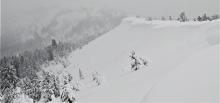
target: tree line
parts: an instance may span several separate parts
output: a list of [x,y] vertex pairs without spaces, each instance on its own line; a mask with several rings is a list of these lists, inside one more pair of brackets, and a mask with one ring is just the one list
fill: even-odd
[[[19,82],[24,78],[28,78],[29,80],[35,80],[36,78],[37,72],[41,71],[42,70],[41,67],[42,64],[47,64],[51,61],[59,61],[59,58],[65,57],[73,48],[74,50],[74,46],[69,44],[70,43],[57,43],[56,40],[53,39],[51,45],[41,49],[37,49],[33,51],[26,51],[15,56],[7,57],[3,57],[0,61],[0,96],[2,96],[4,97],[6,101],[4,102],[9,103],[10,103],[11,99],[13,95],[10,95],[11,92],[10,91],[16,88]],[[32,85],[35,85],[33,81],[32,81]],[[24,82],[27,83],[27,82],[28,81]]]
[[[168,16],[167,18],[164,16],[163,16],[160,18],[146,17],[146,20],[150,21],[155,20],[159,20],[159,19],[164,21],[165,20],[176,20],[182,22],[186,22],[191,20],[194,21],[210,21],[219,19],[220,17],[218,14],[215,14],[211,16],[208,16],[205,12],[203,15],[192,18],[194,19],[189,19],[186,14],[185,12],[181,12],[177,19],[173,18],[172,16]],[[139,17],[138,15],[137,17]]]
[[[205,13],[201,16],[200,16],[193,18],[193,21],[210,21],[215,20],[220,18],[220,16],[217,14],[210,16],[209,16]],[[188,17],[186,16],[185,12],[181,12],[179,18],[177,20],[181,22],[185,22],[189,21]]]

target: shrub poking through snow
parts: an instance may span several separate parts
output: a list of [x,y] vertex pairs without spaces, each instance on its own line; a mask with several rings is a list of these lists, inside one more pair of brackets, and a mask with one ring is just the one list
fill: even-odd
[[135,71],[139,70],[141,65],[148,66],[148,61],[147,60],[140,57],[138,58],[136,55],[135,51],[132,51],[130,56],[131,60],[131,70]]
[[134,51],[132,51],[130,57],[132,61],[131,65],[131,69],[135,71],[139,70],[141,64],[136,55]]
[[148,61],[146,59],[140,58],[139,58],[142,63],[144,66],[148,66]]
[[94,72],[96,73],[92,74],[92,78],[94,78],[92,80],[97,83],[98,86],[101,85],[102,79],[101,80],[101,76],[98,72]]
[[79,76],[80,80],[85,79],[85,77],[81,69],[79,69]]

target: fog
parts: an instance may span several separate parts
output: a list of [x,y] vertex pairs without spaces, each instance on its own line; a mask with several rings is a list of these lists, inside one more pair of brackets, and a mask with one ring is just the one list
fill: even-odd
[[[159,17],[163,16],[167,17],[170,16],[177,17],[181,11],[185,11],[187,16],[191,18],[206,13],[209,15],[218,14],[219,12],[219,0],[1,0],[1,47],[4,46],[8,48],[20,48],[17,44],[24,44],[26,40],[29,40],[34,35],[30,35],[30,30],[31,32],[36,31],[30,29],[37,29],[29,25],[35,24],[39,24],[39,21],[43,25],[48,22],[50,22],[54,17],[60,13],[63,13],[69,10],[73,10],[77,11],[78,8],[84,8],[88,9],[88,8],[100,10],[105,9],[112,10],[125,13],[128,15],[139,15],[144,16]],[[67,19],[72,18],[72,16]],[[80,12],[77,13],[81,14]]]
[[[21,23],[25,25],[25,23],[29,22],[30,20],[32,21],[37,19],[41,19],[51,14],[57,10],[64,9],[64,8],[73,9],[81,7],[90,8],[95,8],[100,9],[105,8],[112,9],[118,11],[122,11],[132,15],[140,15],[157,17],[166,16],[174,16],[174,17],[178,16],[180,12],[185,11],[188,17],[192,17],[196,16],[201,15],[204,13],[211,15],[219,13],[219,0],[2,0],[1,11],[2,17],[2,21],[3,29],[12,28],[11,24],[12,25],[14,26]],[[7,26],[10,25],[9,27]]]

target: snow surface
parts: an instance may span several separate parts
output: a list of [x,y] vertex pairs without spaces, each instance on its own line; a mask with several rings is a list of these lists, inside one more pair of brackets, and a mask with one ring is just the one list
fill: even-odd
[[[73,52],[68,58],[70,65],[66,68],[64,68],[60,65],[51,66],[45,69],[55,72],[67,72],[77,76],[79,68],[89,75],[95,72],[99,72],[102,76],[103,83],[98,87],[90,86],[89,80],[83,82],[80,84],[84,84],[84,89],[77,94],[77,102],[82,103],[127,103],[154,102],[154,100],[164,100],[164,99],[172,101],[184,101],[184,102],[193,100],[202,101],[218,101],[218,66],[219,60],[217,59],[219,46],[214,46],[219,44],[219,20],[208,22],[192,22],[162,21],[145,21],[144,18],[139,18],[131,17],[123,20],[121,24],[113,30],[98,38],[82,48]],[[142,66],[140,70],[132,72],[130,66],[130,60],[129,56],[131,51],[135,51],[137,56],[146,59],[149,63],[147,67]],[[196,54],[201,52],[201,55]],[[194,87],[197,89],[193,91]]]
[[191,57],[176,68],[176,70],[171,71],[168,75],[161,80],[160,81],[156,86],[152,88],[150,92],[145,96],[147,97],[142,100],[145,102],[169,102],[171,101],[176,103],[181,101],[184,102],[205,102],[214,103],[214,102],[218,103],[219,95],[219,76],[219,49],[220,45],[216,45],[216,46],[211,47]]

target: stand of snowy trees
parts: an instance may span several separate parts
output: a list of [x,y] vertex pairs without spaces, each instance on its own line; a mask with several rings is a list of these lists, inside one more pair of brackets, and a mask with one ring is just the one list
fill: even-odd
[[[220,18],[219,15],[215,14],[217,15],[209,16],[208,17],[206,13],[205,13],[201,16],[197,16],[199,17],[193,19],[193,21],[210,21],[215,20]],[[177,20],[181,22],[184,22],[189,21],[189,20],[186,15],[185,12],[181,12],[180,16]]]
[[[81,43],[81,45],[76,45],[68,43],[60,43],[62,42],[57,43],[53,38],[51,45],[41,49],[37,49],[34,51],[26,51],[23,53],[10,57],[5,57],[0,60],[0,100],[4,103],[12,103],[16,99],[21,98],[21,96],[27,96],[27,98],[29,98],[33,100],[32,102],[36,102],[41,100],[43,98],[47,98],[42,101],[46,103],[46,102],[50,101],[52,96],[56,97],[60,97],[62,101],[69,101],[69,103],[73,102],[75,100],[74,97],[69,97],[65,97],[66,93],[69,94],[68,89],[67,91],[65,86],[69,87],[68,86],[68,84],[71,80],[71,75],[66,76],[65,79],[64,83],[61,83],[60,78],[57,76],[51,73],[42,70],[42,65],[50,65],[50,62],[61,63],[65,68],[66,66],[65,61],[62,61],[67,57],[70,52],[84,44],[87,44],[90,40],[94,39],[93,38]],[[82,79],[84,78],[81,69],[80,72],[80,78]],[[94,82],[98,82],[98,81],[95,75],[94,78]],[[75,90],[79,90],[77,88],[71,89]],[[100,84],[99,82],[98,85]],[[65,100],[64,97],[66,98]]]
[[[161,20],[165,21],[166,20],[171,20],[169,21],[174,20],[176,20],[181,22],[185,22],[190,21],[190,19],[188,18],[185,12],[181,12],[178,18],[176,19],[175,19],[171,16],[167,17],[167,18],[164,16],[163,16],[159,18],[146,17],[146,20],[150,21],[155,20]],[[191,20],[194,21],[210,21],[218,19],[220,19],[220,16],[217,14],[210,16],[209,16],[205,13],[201,16],[196,17],[192,19]],[[137,16],[138,19],[140,16]]]

